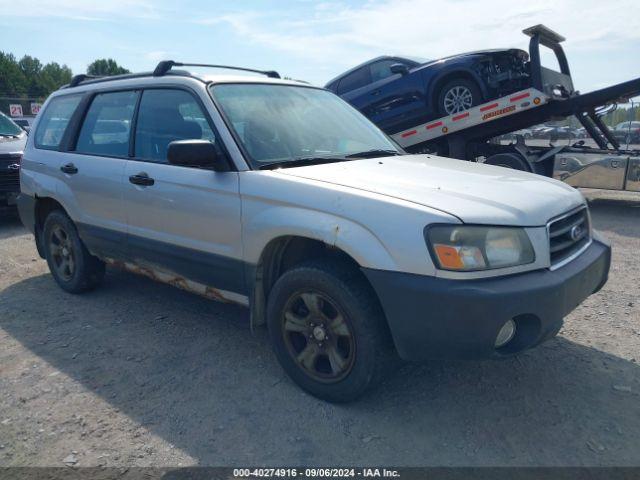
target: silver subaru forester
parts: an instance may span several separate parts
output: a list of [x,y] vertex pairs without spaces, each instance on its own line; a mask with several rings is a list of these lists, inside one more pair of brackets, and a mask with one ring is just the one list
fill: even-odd
[[352,401],[375,383],[395,357],[418,361],[436,357],[479,358],[510,356],[556,335],[564,316],[607,281],[611,248],[592,228],[587,206],[580,192],[555,180],[513,170],[425,155],[408,155],[363,116],[331,92],[299,82],[279,80],[277,74],[221,76],[197,75],[173,68],[182,65],[165,60],[154,72],[96,79],[79,77],[49,97],[29,137],[21,167],[21,194],[18,201],[22,222],[35,234],[36,246],[62,289],[77,294],[98,286],[108,265],[134,271],[217,300],[240,303],[250,307],[252,325],[267,324],[276,357],[292,379],[314,395],[332,401]]

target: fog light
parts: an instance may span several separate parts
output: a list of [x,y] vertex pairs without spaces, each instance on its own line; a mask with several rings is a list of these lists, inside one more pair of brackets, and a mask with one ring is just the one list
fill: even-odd
[[514,336],[516,328],[515,322],[510,318],[502,327],[499,332],[496,338],[495,343],[495,347],[499,348],[505,345],[510,341],[511,341]]

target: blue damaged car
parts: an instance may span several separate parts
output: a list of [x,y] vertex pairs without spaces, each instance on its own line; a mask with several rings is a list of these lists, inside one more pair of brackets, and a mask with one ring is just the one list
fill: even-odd
[[528,53],[518,49],[497,49],[465,53],[435,60],[426,61],[397,56],[381,56],[357,66],[328,82],[326,88],[336,93],[359,110],[389,135],[431,120],[460,112],[482,103],[530,86]]

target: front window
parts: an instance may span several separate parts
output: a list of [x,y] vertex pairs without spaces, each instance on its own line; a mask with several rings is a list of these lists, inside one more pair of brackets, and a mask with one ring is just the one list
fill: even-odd
[[221,84],[213,87],[212,92],[223,113],[245,150],[253,167],[259,168],[276,163],[286,167],[289,161],[292,165],[306,160],[310,163],[334,160],[346,160],[360,157],[392,155],[402,153],[382,132],[357,111],[331,92],[313,88],[282,85],[250,84]]
[[204,139],[216,143],[215,136],[202,109],[194,97],[186,91],[175,89],[153,89],[144,91],[140,104],[137,121],[135,137],[135,157],[159,163],[168,163],[167,156],[168,148],[170,143],[177,140],[183,140]]
[[395,74],[391,71],[391,66],[397,64],[402,63],[397,60],[393,59],[388,59],[376,62],[370,65],[371,74],[371,78],[372,82],[376,82],[384,79]]
[[0,113],[0,136],[18,136],[24,131],[10,119],[4,115],[5,114]]

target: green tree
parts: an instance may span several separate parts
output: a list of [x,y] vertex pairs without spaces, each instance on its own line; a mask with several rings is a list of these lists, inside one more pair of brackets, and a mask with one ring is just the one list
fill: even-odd
[[42,65],[39,59],[26,55],[19,60],[18,65],[22,72],[26,80],[27,94],[31,97],[40,97],[47,94],[46,88],[42,85],[41,76]]
[[118,65],[116,61],[110,58],[108,59],[98,59],[91,63],[87,68],[87,74],[91,75],[100,76],[105,76],[118,75],[123,74],[130,73],[130,71]]
[[54,61],[45,65],[41,70],[40,77],[41,75],[41,84],[47,92],[47,94],[65,84],[68,84],[72,78],[72,72],[70,68],[65,65],[60,65]]
[[0,95],[5,97],[22,96],[27,93],[27,81],[14,56],[11,54],[0,52]]
[[30,112],[30,103],[34,101],[42,101],[53,91],[70,82],[72,73],[68,66],[53,62],[43,65],[39,59],[26,55],[18,61],[12,54],[0,52],[0,110],[8,114],[10,104],[21,103],[25,113]]

